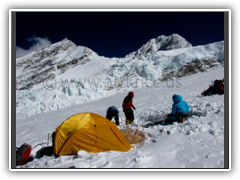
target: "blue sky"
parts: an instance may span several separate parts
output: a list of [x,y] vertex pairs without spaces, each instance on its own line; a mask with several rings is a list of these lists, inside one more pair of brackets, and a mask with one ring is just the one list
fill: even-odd
[[36,51],[40,48],[48,45],[52,43],[58,42],[65,38],[67,38],[72,41],[77,45],[85,46],[93,50],[101,56],[110,57],[123,57],[139,48],[149,40],[158,36],[163,35],[169,36],[175,33],[183,37],[194,46],[206,44],[224,40],[224,12],[120,12],[114,11],[112,12],[17,12],[16,17],[16,35],[17,57],[30,52]]

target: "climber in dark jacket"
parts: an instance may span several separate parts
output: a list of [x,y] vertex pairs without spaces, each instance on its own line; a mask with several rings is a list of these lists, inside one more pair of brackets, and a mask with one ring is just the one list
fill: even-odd
[[176,116],[180,114],[184,114],[189,112],[189,107],[187,103],[188,102],[182,101],[182,96],[180,95],[174,94],[172,98],[172,99],[174,103],[172,107],[172,113],[167,115],[167,119],[165,120],[166,123],[166,120],[169,121],[174,121],[178,120],[176,118]]
[[203,95],[210,95],[217,94],[221,95],[224,94],[224,79],[222,80],[216,80],[214,81],[212,86],[211,86],[206,90],[205,90],[200,94]]
[[106,118],[111,121],[114,116],[115,122],[116,123],[114,124],[119,125],[119,115],[118,117],[119,112],[117,108],[114,106],[110,106],[112,107],[109,107],[107,111]]

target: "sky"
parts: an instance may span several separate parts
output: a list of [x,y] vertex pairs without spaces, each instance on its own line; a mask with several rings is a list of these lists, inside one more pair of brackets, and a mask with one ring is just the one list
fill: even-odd
[[37,51],[44,47],[62,40],[66,38],[70,40],[79,46],[85,46],[91,49],[101,56],[110,57],[123,57],[132,52],[137,50],[151,39],[163,35],[169,36],[175,33],[181,36],[194,46],[206,44],[224,40],[224,12],[137,12],[119,12],[115,11],[109,12],[49,12],[45,11],[41,12],[34,11],[32,12],[16,12],[16,44],[17,58],[34,51]]

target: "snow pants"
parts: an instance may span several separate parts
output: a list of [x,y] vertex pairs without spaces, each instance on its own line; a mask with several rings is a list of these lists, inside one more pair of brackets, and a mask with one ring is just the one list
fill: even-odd
[[134,119],[134,114],[132,109],[130,108],[126,108],[126,110],[124,112],[127,120],[133,121]]
[[165,120],[165,123],[182,122],[181,123],[186,120],[188,119],[188,115],[185,113],[181,113],[174,115],[172,114],[168,114],[167,116],[167,120]]
[[118,115],[112,116],[114,115],[108,114],[107,114],[106,118],[111,121],[114,116],[115,122],[116,123],[114,124],[119,125],[119,119]]

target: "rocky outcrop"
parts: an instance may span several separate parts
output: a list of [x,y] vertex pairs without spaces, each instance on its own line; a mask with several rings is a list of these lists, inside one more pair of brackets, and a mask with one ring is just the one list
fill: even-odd
[[221,66],[225,63],[221,61],[216,59],[202,59],[200,60],[196,60],[189,62],[182,66],[176,69],[172,70],[168,68],[164,68],[162,71],[162,76],[161,81],[166,81],[173,78],[174,77],[179,78],[187,76],[201,72],[203,72],[207,71],[212,68],[216,67]]

